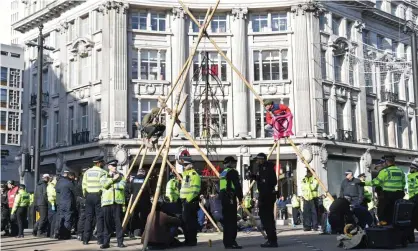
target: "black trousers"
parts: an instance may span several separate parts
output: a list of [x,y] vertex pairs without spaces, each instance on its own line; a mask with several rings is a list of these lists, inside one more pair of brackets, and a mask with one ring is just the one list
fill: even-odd
[[122,244],[123,242],[122,216],[123,211],[122,209],[122,205],[118,204],[114,204],[112,205],[104,206],[102,207],[104,218],[104,222],[103,243],[104,245],[109,244],[112,233],[116,231],[116,236],[118,244]]
[[415,203],[415,207],[414,208],[412,221],[414,229],[415,228],[418,232],[418,195],[416,195],[409,199],[409,200]]
[[18,234],[18,230],[17,219],[11,220],[11,218],[9,222],[10,224],[10,236],[17,236]]
[[149,127],[144,127],[144,130],[147,134],[147,139],[149,139],[153,137],[151,136],[161,137],[164,132],[166,128],[166,126],[162,124],[156,124],[158,125],[147,126]]
[[38,235],[41,235],[47,233],[48,227],[48,206],[46,205],[44,206],[38,206],[38,211],[40,215],[38,226]]
[[275,195],[272,195],[268,196],[264,197],[266,198],[260,197],[259,198],[259,205],[258,203],[259,211],[259,215],[260,219],[265,231],[266,231],[268,241],[271,242],[277,242],[276,228],[274,218],[274,204],[276,199]]
[[185,242],[189,244],[196,244],[197,242],[198,222],[197,217],[199,206],[197,199],[196,201],[192,201],[190,202],[184,201],[183,204],[182,218],[184,226],[183,229],[185,238]]
[[83,236],[85,227],[86,214],[85,213],[85,207],[86,206],[82,205],[79,207],[78,214],[78,218],[77,231],[77,235],[79,235]]
[[27,214],[28,208],[26,207],[18,207],[16,211],[16,216],[18,228],[18,234],[19,236],[23,236],[24,234],[24,224],[27,218]]
[[10,214],[10,210],[7,208],[2,208],[1,211],[1,231],[5,231],[6,234],[10,233],[9,232],[9,228]]
[[101,195],[98,193],[92,194],[94,193],[89,193],[91,194],[87,194],[86,199],[85,218],[86,216],[85,223],[83,239],[85,241],[90,241],[93,231],[94,228],[93,223],[93,218],[96,218],[97,230],[97,238],[100,243],[103,243],[103,227],[104,221],[101,204]]
[[304,229],[318,229],[318,222],[317,209],[315,201],[315,199],[311,200],[304,200],[303,207],[303,225]]
[[[49,205],[48,208],[48,225],[49,233],[48,231],[49,236],[54,236],[55,232],[55,221],[56,211],[53,210],[51,205]],[[56,210],[56,208],[54,209]]]
[[379,221],[385,221],[389,224],[392,224],[394,211],[394,206],[396,201],[403,198],[405,194],[404,193],[403,191],[390,192],[388,191],[383,191],[380,199],[378,205],[378,215]]
[[301,222],[300,217],[301,213],[300,211],[300,207],[292,207],[292,208],[293,224],[295,225],[299,225]]
[[61,206],[59,210],[59,235],[60,239],[70,239],[71,237],[71,231],[73,224],[74,212],[73,207],[69,205],[64,205],[66,206]]
[[223,243],[225,247],[230,246],[236,244],[237,230],[237,205],[236,198],[231,199],[227,198],[222,198],[222,203],[223,225]]

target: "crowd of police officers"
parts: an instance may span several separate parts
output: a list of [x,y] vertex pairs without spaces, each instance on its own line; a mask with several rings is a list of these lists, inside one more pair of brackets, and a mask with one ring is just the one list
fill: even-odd
[[[70,239],[74,229],[78,238],[84,245],[88,245],[94,234],[101,249],[109,248],[110,238],[115,234],[118,248],[124,248],[124,233],[122,227],[122,219],[129,196],[136,197],[145,182],[146,170],[140,169],[136,175],[125,178],[117,169],[117,159],[105,163],[103,157],[93,159],[94,167],[83,169],[80,177],[76,178],[74,173],[66,170],[58,179],[45,174],[40,181],[34,196],[27,193],[24,185],[15,186],[13,181],[7,181],[8,192],[2,185],[2,230],[7,235],[12,235],[20,238],[24,237],[23,231],[29,208],[34,206],[39,214],[39,219],[35,224],[33,234],[42,237],[48,236],[59,239]],[[189,155],[180,157],[179,164],[183,165],[182,181],[173,175],[166,185],[166,202],[179,204],[181,212],[179,216],[183,222],[182,227],[185,238],[184,246],[196,246],[198,228],[197,215],[199,208],[199,199],[201,191],[201,178],[194,168],[192,159]],[[260,247],[278,247],[273,209],[277,196],[276,187],[277,179],[273,164],[267,161],[267,156],[262,152],[255,157],[255,168],[246,170],[245,179],[256,180],[258,192],[258,209],[261,222],[267,235],[267,241]],[[243,205],[243,193],[234,157],[228,156],[223,161],[224,168],[220,175],[218,190],[222,208],[223,244],[226,249],[242,249],[236,241],[237,233],[237,205]],[[370,181],[362,181],[364,186],[378,187],[378,206],[377,215],[382,225],[391,223],[395,201],[404,197],[404,189],[406,182],[404,172],[394,164],[394,156],[383,156],[378,176]],[[318,182],[309,170],[302,181],[303,223],[305,231],[317,230]],[[143,188],[142,196],[128,224],[128,234],[132,237],[136,235],[142,235],[151,209],[151,192],[149,186]],[[408,185],[409,199],[418,204],[418,163],[412,163],[408,177]],[[417,211],[415,211],[415,224],[417,224]]]

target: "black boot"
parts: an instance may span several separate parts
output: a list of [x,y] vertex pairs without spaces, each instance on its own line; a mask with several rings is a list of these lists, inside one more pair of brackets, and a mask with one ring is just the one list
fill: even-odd
[[260,247],[265,248],[269,248],[278,247],[278,246],[277,242],[274,242],[269,241],[265,242],[266,243],[260,245]]
[[122,243],[124,242],[119,242],[121,243],[118,243],[117,247],[122,248],[128,247]]
[[100,244],[100,249],[106,249],[110,247],[110,245],[108,244],[102,244],[101,246]]

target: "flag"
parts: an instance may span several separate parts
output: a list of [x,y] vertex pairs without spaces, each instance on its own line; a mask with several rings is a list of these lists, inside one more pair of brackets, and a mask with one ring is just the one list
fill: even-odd
[[273,116],[273,130],[274,128],[273,138],[276,140],[294,135],[292,131],[293,123],[293,117],[292,113],[288,112],[282,115],[277,115]]

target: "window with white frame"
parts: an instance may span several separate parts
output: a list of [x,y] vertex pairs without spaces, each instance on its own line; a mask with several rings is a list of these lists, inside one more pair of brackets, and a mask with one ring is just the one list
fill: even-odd
[[[271,137],[270,135],[269,137],[269,132],[265,130],[266,122],[265,110],[263,106],[261,106],[259,101],[258,100],[254,100],[255,104],[255,132],[256,138],[260,138]],[[289,105],[288,103],[289,99],[282,100],[270,99],[276,104],[283,104],[287,106]]]
[[356,141],[357,139],[357,120],[356,116],[357,114],[356,105],[354,105],[356,104],[352,105],[351,110],[351,116],[352,132],[352,137],[353,141]]
[[100,12],[96,11],[95,14],[96,17],[95,22],[95,30],[97,31],[102,29],[103,25],[103,14]]
[[384,39],[384,37],[380,35],[377,35],[377,48],[381,50],[383,49]]
[[376,0],[376,4],[375,7],[380,10],[383,10],[383,0]]
[[327,79],[327,67],[326,60],[327,62],[326,57],[326,52],[327,51],[323,50],[321,52],[321,67],[322,79],[325,80]]
[[253,51],[254,63],[254,81],[279,80],[288,80],[288,62],[287,49],[282,50],[260,51]]
[[100,134],[101,132],[101,114],[102,112],[101,101],[102,100],[98,99],[95,104],[95,110],[96,118],[94,122],[95,124],[95,135],[97,138]]
[[131,25],[132,29],[147,30],[148,25],[147,24],[148,14],[145,12],[133,12],[131,16]]
[[337,110],[336,108],[337,114],[337,129],[340,130],[344,130],[344,115],[345,103],[341,102],[337,102]]
[[[209,72],[212,76],[209,80],[212,81],[218,81],[213,76],[216,76],[217,76],[220,81],[227,81],[227,68],[225,59],[217,52],[209,52]],[[194,56],[193,61],[193,81],[206,81],[206,69],[202,69],[207,66],[205,66],[205,62],[206,54],[204,53],[199,53]],[[222,52],[226,54],[226,51]]]
[[398,6],[397,4],[392,2],[391,5],[391,14],[395,16],[397,16],[397,12]]
[[132,131],[131,138],[138,138],[138,129],[137,123],[141,125],[141,121],[139,121],[138,112],[138,104],[139,102],[137,98],[133,98],[132,100],[131,111],[131,116],[132,120],[131,123],[132,127]]
[[340,27],[342,18],[338,16],[332,15],[332,30],[334,35],[340,35]]
[[90,63],[91,57],[89,54],[88,56],[80,57],[79,58],[80,65],[79,70],[79,79],[78,84],[81,85],[86,85],[90,83]]
[[323,129],[324,127],[324,133],[328,134],[330,133],[329,130],[329,114],[328,103],[328,99],[323,99],[323,112],[324,120],[324,124]]
[[89,30],[89,15],[84,15],[86,16],[80,17],[80,23],[79,21],[80,27],[80,35],[79,33],[80,37],[82,37],[88,35],[90,33]]
[[219,15],[214,15],[214,16],[211,22],[211,32],[216,33],[225,33],[226,31],[227,21],[227,16],[224,14],[217,14]]
[[83,103],[79,105],[80,109],[80,130],[83,131],[88,131],[88,103]]
[[138,79],[138,49],[134,48],[132,50],[132,63],[131,67],[132,79]]
[[6,130],[6,125],[7,121],[6,123],[7,117],[7,112],[5,111],[1,111],[0,127],[1,130]]
[[102,77],[102,66],[103,68],[102,61],[102,50],[100,49],[96,51],[96,68],[95,66],[96,70],[96,80],[100,80]]
[[166,31],[166,14],[162,13],[151,13],[151,30],[154,31]]
[[409,84],[409,78],[405,77],[404,77],[405,93],[405,101],[409,102],[410,101],[409,97],[410,93]]
[[141,80],[166,80],[166,51],[162,50],[140,50],[141,68]]
[[348,40],[351,40],[352,35],[352,31],[353,25],[354,24],[353,21],[347,20],[346,23],[346,36]]
[[68,78],[68,88],[70,88],[70,89],[74,87],[75,87],[75,82],[74,84],[75,78],[75,63],[74,59],[73,59],[69,61]]
[[140,104],[141,108],[140,119],[140,123],[141,123],[143,118],[148,114],[150,113],[153,108],[158,107],[158,101],[155,99],[141,99]]
[[335,55],[334,58],[334,81],[338,82],[342,82],[342,78],[344,57],[343,55]]
[[367,114],[368,132],[368,136],[372,143],[374,143],[376,142],[375,131],[375,120],[374,109],[367,109]]
[[7,82],[8,68],[5,67],[1,67],[1,85],[3,86],[7,86]]
[[[193,33],[194,32],[199,32],[199,29],[202,24],[203,24],[205,17],[204,15],[200,14],[201,15],[197,15],[196,19],[199,23],[199,26],[198,26],[193,22],[191,22],[192,26]],[[210,27],[209,25],[208,29]]]
[[7,107],[7,93],[8,93],[7,89],[5,89],[1,88],[1,94],[0,107],[5,108]]
[[49,74],[49,69],[45,69],[47,70],[43,70],[42,75],[43,73],[42,80],[42,92],[44,93],[48,93],[49,91],[49,78],[48,80],[49,75],[48,72]]
[[60,45],[60,33],[59,31],[55,31],[54,38],[54,45],[55,49],[59,49]]
[[47,117],[43,117],[42,120],[42,140],[41,145],[43,148],[47,148],[48,146],[47,147],[48,129],[47,131],[48,123],[48,119]]
[[328,25],[328,21],[327,16],[325,13],[321,13],[319,19],[320,29],[321,31],[325,31],[325,27]]
[[60,70],[59,66],[58,66],[53,68],[55,69],[53,76],[52,75],[53,79],[53,88],[52,93],[55,94],[59,93],[61,81],[60,83],[60,75],[59,68]]
[[194,101],[194,133],[195,137],[200,138],[204,138],[209,136],[213,138],[220,138],[227,137],[227,100],[209,100],[208,102],[204,101]]
[[54,124],[55,128],[54,133],[55,142],[56,144],[59,143],[60,136],[60,132],[59,128],[60,130],[59,121],[59,111],[55,111],[54,114]]
[[400,115],[397,119],[397,147],[399,148],[403,148],[403,134],[404,128],[403,123],[403,119]]
[[392,41],[392,50],[393,56],[397,58],[398,56],[398,52],[397,54],[399,43],[395,41]]
[[411,149],[412,151],[413,147],[413,140],[414,134],[412,128],[412,118],[409,118],[408,129],[408,135],[409,145],[409,149]]
[[256,13],[252,15],[251,14],[252,32],[266,32],[275,31],[273,32],[282,31],[287,31],[288,26],[287,13],[283,12],[279,12],[281,13]]

